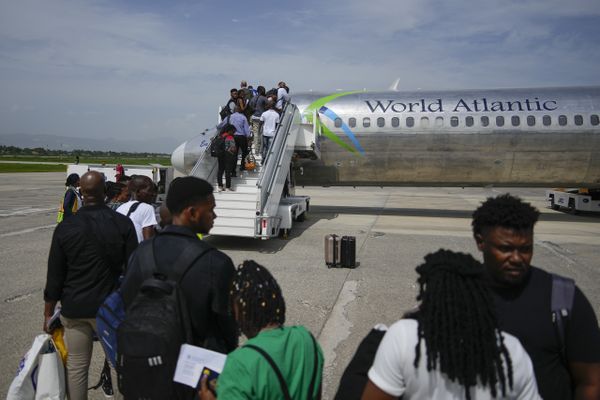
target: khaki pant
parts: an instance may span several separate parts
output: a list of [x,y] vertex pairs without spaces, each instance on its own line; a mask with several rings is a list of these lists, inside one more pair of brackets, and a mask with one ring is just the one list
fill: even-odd
[[65,340],[68,352],[66,367],[67,371],[67,392],[69,400],[87,400],[88,392],[88,374],[93,348],[93,334],[96,330],[96,323],[95,319],[71,319],[61,316],[61,321],[65,329]]
[[251,129],[253,133],[253,142],[252,146],[254,151],[254,154],[257,155],[261,154],[261,141],[262,133],[261,124],[260,120],[256,118],[252,118],[251,123]]

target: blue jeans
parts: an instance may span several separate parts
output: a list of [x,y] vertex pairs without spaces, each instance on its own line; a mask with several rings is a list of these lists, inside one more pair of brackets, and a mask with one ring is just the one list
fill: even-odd
[[273,139],[273,137],[265,136],[263,136],[261,155],[264,161],[270,146]]

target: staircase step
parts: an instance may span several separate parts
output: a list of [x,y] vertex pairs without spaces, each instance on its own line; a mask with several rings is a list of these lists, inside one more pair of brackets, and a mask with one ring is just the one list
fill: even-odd
[[255,213],[257,205],[256,206],[256,201],[251,202],[249,201],[246,202],[242,201],[233,201],[228,198],[224,199],[219,199],[215,196],[216,205],[216,209],[228,209],[249,210]]
[[215,201],[218,205],[220,201],[229,201],[246,202],[250,202],[255,203],[257,199],[257,195],[256,192],[248,193],[233,191],[234,192],[229,192],[223,191],[225,192],[214,192]]
[[214,227],[237,227],[254,228],[255,224],[255,218],[243,218],[219,216],[217,213],[217,217],[214,222]]
[[238,237],[255,237],[255,232],[254,228],[230,227],[220,227],[216,226],[211,229],[210,234],[211,235],[235,236]]
[[249,218],[253,218],[257,215],[255,209],[243,209],[225,208],[220,206],[215,207],[215,212],[219,221],[223,217]]

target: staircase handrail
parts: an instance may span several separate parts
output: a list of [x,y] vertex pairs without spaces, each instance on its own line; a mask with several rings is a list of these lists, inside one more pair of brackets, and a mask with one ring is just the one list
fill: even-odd
[[[210,182],[213,174],[218,166],[218,164],[216,159],[206,159],[206,157],[210,157],[210,143],[200,155],[189,175],[204,179]],[[218,133],[218,129],[215,125],[213,133],[209,128],[206,132],[210,132],[207,136],[209,143],[212,142],[213,137]],[[202,174],[202,166],[208,166],[208,169],[205,169],[204,174]],[[209,160],[213,162],[211,163],[208,162]]]
[[260,190],[260,202],[259,207],[261,214],[264,213],[267,201],[270,196],[277,177],[277,171],[281,168],[280,161],[285,150],[288,137],[289,130],[293,121],[295,112],[297,112],[297,107],[289,102],[284,106],[282,120],[278,127],[273,141],[270,146],[266,157],[263,161],[263,167],[259,176],[258,182],[258,186]]

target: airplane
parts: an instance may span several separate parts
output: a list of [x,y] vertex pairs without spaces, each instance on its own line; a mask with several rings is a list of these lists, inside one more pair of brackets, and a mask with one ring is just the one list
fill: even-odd
[[[562,87],[476,90],[412,91],[353,91],[328,94],[311,92],[293,95],[291,101],[299,111],[301,128],[293,160],[294,184],[312,186],[461,186],[600,187],[600,87]],[[189,173],[200,154],[197,137],[179,146],[172,154],[172,166],[183,173]]]

